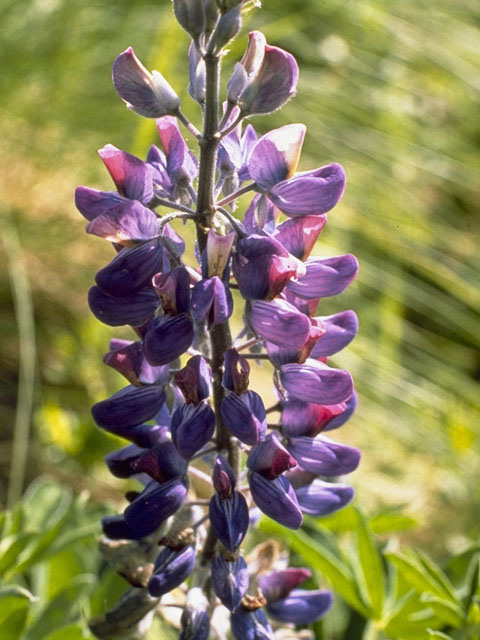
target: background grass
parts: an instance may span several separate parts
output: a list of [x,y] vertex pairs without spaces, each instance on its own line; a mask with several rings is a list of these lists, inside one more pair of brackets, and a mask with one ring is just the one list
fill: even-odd
[[[362,265],[357,281],[340,297],[321,305],[322,314],[353,307],[360,317],[360,335],[333,363],[352,370],[360,396],[359,410],[339,436],[363,449],[363,463],[353,477],[359,503],[371,511],[398,506],[422,522],[413,535],[415,543],[442,556],[478,533],[479,485],[475,480],[479,464],[480,293],[479,286],[480,193],[478,188],[480,7],[475,1],[314,0],[264,1],[262,11],[253,11],[246,27],[263,29],[269,41],[295,53],[302,71],[297,97],[273,116],[252,120],[260,132],[298,120],[308,127],[301,168],[308,169],[336,160],[347,168],[348,188],[340,205],[332,213],[315,253],[327,255],[354,252]],[[103,470],[102,457],[115,443],[93,426],[88,407],[122,385],[100,362],[112,332],[90,317],[85,297],[95,272],[112,257],[109,244],[83,234],[84,221],[74,208],[71,195],[77,184],[109,189],[111,184],[94,151],[108,142],[142,155],[155,138],[154,124],[126,111],[110,83],[111,61],[130,44],[142,60],[164,73],[185,100],[185,112],[198,123],[198,112],[186,95],[186,35],[175,26],[168,0],[1,0],[0,204],[2,223],[0,300],[2,439],[0,454],[2,493],[6,497],[15,425],[19,382],[23,393],[21,420],[29,449],[15,452],[14,470],[26,464],[27,480],[47,471],[75,489],[89,488],[96,499],[118,499],[118,488]],[[246,41],[245,30],[224,62],[228,69],[242,53]],[[33,385],[33,410],[28,410],[29,385]],[[20,356],[25,364],[18,376]],[[32,421],[31,438],[25,430]]]

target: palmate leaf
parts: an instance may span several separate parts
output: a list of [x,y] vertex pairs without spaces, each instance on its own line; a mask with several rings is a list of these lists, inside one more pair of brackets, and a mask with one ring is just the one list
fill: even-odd
[[371,610],[370,618],[377,619],[382,618],[385,593],[385,581],[381,555],[375,544],[370,526],[365,516],[357,509],[357,525],[356,529],[357,541],[357,551],[360,565],[364,580],[367,595]]

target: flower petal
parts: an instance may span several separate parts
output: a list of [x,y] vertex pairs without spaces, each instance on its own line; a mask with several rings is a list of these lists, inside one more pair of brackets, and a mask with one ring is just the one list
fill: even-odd
[[272,201],[281,211],[290,216],[302,216],[310,214],[324,214],[333,208],[338,202],[342,196],[345,188],[345,173],[341,165],[334,163],[315,170],[297,174],[292,178],[267,188],[269,197]]

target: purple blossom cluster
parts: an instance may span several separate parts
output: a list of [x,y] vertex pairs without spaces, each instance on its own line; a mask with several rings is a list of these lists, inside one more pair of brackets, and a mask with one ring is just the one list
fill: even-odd
[[[319,258],[310,255],[326,222],[326,214],[339,202],[345,187],[344,169],[336,162],[310,171],[296,172],[306,130],[303,124],[290,124],[259,136],[251,124],[243,128],[245,117],[273,112],[295,95],[299,67],[291,54],[268,44],[260,32],[250,32],[247,48],[228,81],[222,116],[218,114],[218,84],[214,82],[222,49],[238,32],[245,3],[238,0],[173,0],[176,19],[193,39],[188,53],[190,95],[203,109],[203,132],[199,132],[181,111],[179,97],[159,72],[147,70],[129,47],[113,64],[113,84],[128,108],[142,116],[156,119],[160,145],[152,145],[144,161],[109,144],[98,152],[116,187],[107,192],[85,187],[76,188],[76,206],[88,222],[86,231],[112,242],[114,258],[98,272],[88,295],[89,308],[100,321],[112,327],[131,326],[134,340],[113,339],[103,361],[123,375],[129,385],[91,408],[97,426],[131,443],[105,457],[112,475],[137,480],[140,490],[127,493],[128,505],[121,514],[103,518],[103,531],[108,540],[153,540],[161,545],[146,589],[157,600],[186,582],[180,639],[207,640],[213,611],[222,605],[231,612],[231,631],[237,640],[274,638],[267,615],[278,623],[308,624],[320,618],[332,606],[331,592],[297,588],[311,575],[308,569],[247,563],[241,552],[242,543],[261,512],[287,528],[298,529],[305,517],[331,514],[351,502],[353,489],[337,479],[357,469],[360,451],[323,435],[343,425],[355,410],[356,396],[349,372],[330,367],[327,359],[348,345],[358,330],[357,314],[349,310],[326,316],[316,315],[321,299],[339,294],[354,280],[359,266],[353,254]],[[250,363],[258,365],[270,361],[277,402],[267,410],[260,395],[249,386]],[[198,265],[185,263],[185,242],[169,224],[176,219],[195,223]],[[230,338],[229,317],[244,299],[243,328],[235,341]],[[199,141],[199,159],[190,151],[178,124]],[[200,496],[193,479],[209,479],[210,492]],[[275,411],[279,421],[267,421]],[[245,194],[254,195],[245,207]],[[243,207],[242,218],[233,214]]]

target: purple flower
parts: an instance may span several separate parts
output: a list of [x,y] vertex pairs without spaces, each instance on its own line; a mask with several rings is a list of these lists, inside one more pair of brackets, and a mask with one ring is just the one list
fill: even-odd
[[215,460],[212,478],[214,487],[221,499],[230,498],[236,485],[236,478],[230,465],[224,457],[220,455],[218,455]]
[[269,480],[273,480],[281,474],[286,471],[297,465],[296,461],[282,444],[276,434],[272,433],[266,436],[265,440],[259,443],[252,448],[248,456],[247,463],[248,468],[259,473]]
[[325,330],[325,334],[322,337],[314,346],[311,353],[311,358],[319,358],[332,355],[338,352],[347,346],[353,339],[356,335],[358,330],[358,318],[354,311],[348,310],[329,316],[316,317],[315,320],[321,322]]
[[189,577],[195,567],[196,553],[194,547],[189,545],[180,550],[176,550],[165,547],[158,556],[154,568],[154,572],[148,583],[148,591],[152,597],[160,597],[177,587]]
[[241,600],[248,590],[249,582],[248,570],[245,561],[241,556],[236,561],[229,561],[217,554],[212,562],[212,566],[211,577],[213,590],[222,603],[231,611],[235,611],[240,604]]
[[238,104],[242,113],[248,115],[269,113],[283,106],[295,93],[298,77],[298,66],[292,55],[282,49],[267,45],[265,37],[261,32],[254,31],[249,34],[249,42],[245,53],[241,61],[236,64],[233,74],[229,81],[227,89],[227,100],[232,104]]
[[183,458],[188,459],[196,453],[212,438],[215,428],[215,415],[212,409],[204,399],[198,404],[185,404],[178,407],[174,412],[172,416],[171,428],[172,438],[180,454]]
[[261,398],[255,391],[247,391],[239,395],[235,393],[230,393],[222,400],[221,409],[221,415],[226,425],[232,434],[244,443],[251,445],[255,445],[264,437],[267,427],[265,409]]
[[334,163],[311,171],[295,174],[305,134],[305,125],[294,123],[269,132],[262,137],[254,147],[250,156],[248,167],[250,176],[255,182],[258,189],[266,195],[282,212],[292,217],[313,214],[324,214],[335,206],[343,194],[345,186],[345,174],[341,165]]
[[293,399],[326,405],[338,404],[347,400],[353,394],[353,382],[349,372],[331,368],[324,364],[315,360],[309,359],[303,364],[286,364],[281,367],[281,381],[284,388]]
[[152,419],[160,409],[165,400],[165,394],[162,387],[153,385],[138,387],[128,386],[113,395],[109,398],[93,405],[92,410],[92,414],[97,424],[101,427],[109,431],[115,432],[115,428],[123,428],[136,426],[147,420]]
[[192,315],[197,323],[201,323],[206,322],[209,329],[215,326],[223,324],[231,315],[233,311],[233,300],[229,289],[217,275],[213,277],[199,282],[193,288],[191,301]]
[[171,441],[166,441],[157,444],[149,450],[144,451],[131,462],[131,466],[135,473],[145,473],[153,479],[160,483],[166,482],[169,480],[180,477],[187,471],[187,462],[179,455],[175,446]]
[[152,276],[162,268],[164,257],[163,250],[157,240],[151,240],[131,248],[124,248],[114,257],[112,261],[97,273],[95,279],[97,284],[103,292],[109,295],[119,297],[126,296],[136,293],[150,283]]
[[306,260],[309,256],[327,220],[325,215],[308,215],[290,219],[281,223],[274,231],[272,235],[278,241],[293,255],[300,260]]
[[112,340],[110,344],[111,349],[103,358],[103,362],[115,369],[125,376],[130,383],[135,386],[139,386],[143,384],[148,384],[165,385],[168,381],[169,375],[168,366],[156,367],[151,366],[147,361],[144,354],[142,341],[138,341],[134,342],[122,340]]
[[299,361],[307,359],[313,347],[325,332],[320,323],[313,322],[310,318],[296,309],[293,305],[282,299],[269,302],[259,301],[252,303],[249,318],[250,324],[258,336],[278,347],[297,352]]
[[283,434],[287,437],[294,438],[304,436],[314,437],[323,430],[328,428],[335,417],[343,415],[347,408],[347,403],[344,402],[333,405],[324,405],[304,402],[296,399],[292,399],[285,402],[283,406],[281,421]]
[[158,306],[158,300],[153,292],[149,289],[144,289],[130,295],[124,296],[111,296],[105,293],[97,286],[92,286],[88,293],[88,301],[90,309],[97,319],[110,326],[120,326],[124,325],[139,326],[143,324],[152,317]]
[[292,590],[311,576],[311,570],[304,568],[289,568],[282,570],[274,571],[268,574],[259,577],[258,583],[262,593],[268,602],[273,602],[277,600],[285,598]]
[[293,529],[297,529],[302,525],[303,518],[294,489],[286,478],[282,475],[273,480],[269,480],[260,474],[252,471],[249,478],[249,483],[252,496],[256,504],[264,514],[286,527]]
[[157,273],[152,280],[152,285],[160,300],[164,314],[173,316],[188,312],[190,304],[190,275],[185,267],[179,267],[166,273]]
[[266,235],[253,234],[237,242],[237,250],[232,261],[232,269],[242,295],[245,299],[262,300],[271,300],[279,294],[290,279],[301,275],[305,272],[303,264],[286,250],[280,242]]
[[354,495],[354,491],[352,487],[344,484],[326,482],[319,479],[315,479],[310,484],[300,487],[295,490],[300,507],[303,513],[317,517],[331,514],[343,508],[350,503]]
[[114,182],[119,194],[129,199],[138,200],[147,206],[153,198],[153,181],[154,171],[152,166],[142,161],[138,158],[130,154],[119,149],[113,145],[108,144],[101,148],[98,152]]
[[262,609],[250,610],[240,608],[231,614],[231,628],[235,640],[274,640],[274,633]]
[[187,601],[181,617],[181,626],[179,640],[208,640],[210,628],[210,619],[207,611],[209,603],[200,587],[195,587],[188,590]]
[[125,509],[124,514],[125,520],[136,536],[145,537],[154,532],[162,523],[179,509],[185,499],[187,492],[187,487],[184,479],[178,477],[161,484],[153,480],[149,483],[139,496]]
[[346,288],[354,279],[358,272],[358,260],[351,254],[347,254],[330,258],[313,258],[306,261],[305,265],[306,273],[288,284],[290,291],[299,297],[309,299],[333,296],[343,292]]
[[337,443],[323,436],[319,436],[315,438],[303,437],[293,438],[288,442],[287,447],[289,451],[305,471],[309,471],[317,475],[330,476],[338,476],[350,473],[356,469],[360,461],[361,452],[357,449],[343,444]]
[[133,444],[118,450],[110,453],[105,456],[105,461],[112,475],[119,478],[127,478],[137,473],[132,466],[132,463],[138,459],[146,450]]
[[246,535],[249,524],[249,512],[247,503],[243,495],[237,491],[233,491],[230,497],[224,497],[219,493],[215,494],[211,499],[209,505],[209,514],[211,526],[216,536],[226,549],[233,553],[237,550]]
[[144,338],[144,345],[145,355],[149,363],[156,366],[168,364],[174,360],[187,350],[191,346],[193,339],[193,324],[189,315],[185,313],[181,313],[172,317],[166,315],[155,319],[149,326]]
[[115,88],[129,109],[144,117],[157,118],[170,114],[174,114],[178,111],[180,100],[170,85],[158,71],[149,72],[137,58],[132,48],[130,46],[116,58],[113,65],[112,76]]
[[[98,236],[115,243],[130,246],[134,243],[151,239],[159,236],[159,220],[153,211],[143,206],[139,201],[125,199],[120,196],[113,198],[107,194],[106,198],[102,195],[91,197],[89,201],[93,201],[93,205],[89,204],[85,205],[85,199],[83,197],[81,213],[93,216],[86,228],[87,233]],[[95,192],[99,195],[103,192]]]
[[179,129],[176,118],[168,116],[156,120],[157,129],[165,154],[164,156],[157,147],[152,146],[146,159],[159,171],[159,181],[155,186],[157,195],[182,202],[187,204],[192,200],[188,187],[198,174],[198,164],[195,157],[188,147]]
[[333,596],[331,592],[327,590],[323,590],[311,591],[295,589],[285,598],[268,604],[267,609],[268,613],[279,621],[305,625],[314,622],[326,614],[333,604]]

